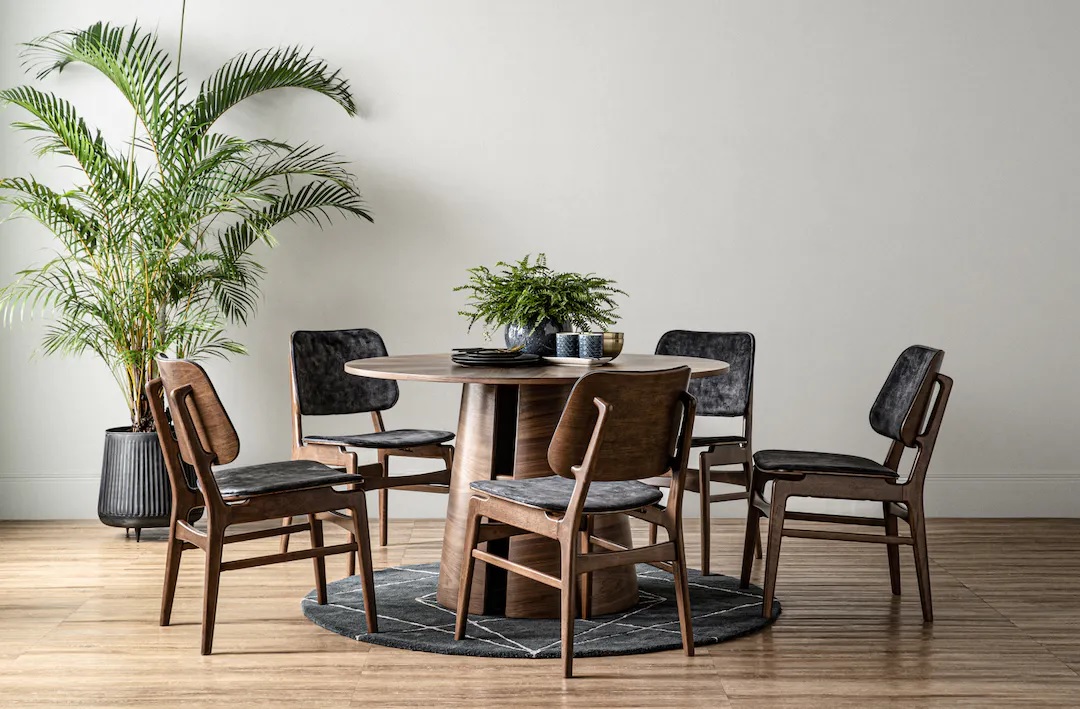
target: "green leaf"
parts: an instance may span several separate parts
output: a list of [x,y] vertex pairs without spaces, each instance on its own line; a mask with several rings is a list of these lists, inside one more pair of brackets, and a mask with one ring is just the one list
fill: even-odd
[[347,81],[340,74],[340,70],[331,70],[327,64],[298,47],[274,48],[236,56],[230,60],[201,85],[193,107],[193,125],[204,131],[209,129],[226,111],[240,102],[257,94],[280,88],[298,88],[311,90],[331,98],[350,115],[356,114],[356,107]]

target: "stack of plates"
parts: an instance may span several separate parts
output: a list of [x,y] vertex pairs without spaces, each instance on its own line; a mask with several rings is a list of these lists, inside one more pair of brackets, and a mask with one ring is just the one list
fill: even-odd
[[451,358],[454,363],[465,366],[502,367],[528,366],[542,364],[541,359],[538,355],[525,353],[515,350],[475,348],[458,348],[453,351]]

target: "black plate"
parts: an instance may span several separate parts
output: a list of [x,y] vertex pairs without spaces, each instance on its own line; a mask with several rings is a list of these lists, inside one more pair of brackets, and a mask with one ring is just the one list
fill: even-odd
[[511,360],[522,356],[522,352],[454,352],[450,357],[468,357],[479,360]]
[[464,356],[472,358],[499,359],[514,359],[525,353],[518,351],[513,351],[493,349],[473,348],[457,348],[452,351],[452,356]]
[[511,358],[498,358],[478,357],[467,354],[455,354],[451,356],[452,361],[457,364],[465,366],[502,367],[529,366],[534,366],[541,363],[541,359],[538,355],[522,353],[517,353],[515,357]]
[[453,355],[450,359],[473,362],[495,363],[504,362],[531,361],[535,362],[541,359],[536,355],[521,355],[510,358],[495,358],[477,357],[469,355]]

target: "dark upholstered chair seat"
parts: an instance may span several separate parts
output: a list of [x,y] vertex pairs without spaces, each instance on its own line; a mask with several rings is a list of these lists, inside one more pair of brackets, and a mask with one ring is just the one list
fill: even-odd
[[725,436],[696,436],[692,437],[691,444],[692,447],[703,447],[717,445],[725,445],[746,444],[746,438],[735,435],[727,435]]
[[[575,485],[575,480],[554,475],[545,477],[515,480],[476,481],[469,484],[473,489],[486,494],[548,511],[563,512],[567,510]],[[663,498],[659,489],[635,480],[623,481],[599,481],[591,483],[584,506],[584,513],[598,513],[631,510],[657,503]]]
[[[343,365],[347,362],[388,356],[388,352],[381,336],[372,329],[356,329],[325,331],[295,331],[291,337],[293,427],[294,435],[292,445],[294,458],[314,457],[331,462],[356,460],[354,455],[343,456],[328,447],[378,450],[382,475],[386,478],[379,489],[379,544],[387,544],[389,491],[398,487],[408,487],[416,491],[445,492],[450,478],[454,448],[444,444],[454,438],[454,433],[438,430],[403,429],[386,431],[382,413],[392,408],[398,401],[400,392],[396,381],[355,376],[346,372]],[[359,414],[370,412],[373,432],[350,435],[311,435],[301,438],[299,432],[303,430],[303,417]],[[389,476],[390,456],[404,456],[438,460],[446,464],[443,470],[417,475]],[[287,545],[287,538],[282,547],[283,552]]]
[[757,468],[764,471],[794,471],[840,473],[852,473],[866,475],[878,475],[883,477],[898,478],[898,473],[870,459],[851,455],[804,451],[778,450],[762,450],[754,454],[754,461]]
[[385,449],[391,449],[440,444],[452,440],[456,434],[447,431],[410,429],[393,430],[353,435],[307,436],[303,439],[305,443],[337,445],[360,448]]
[[361,482],[359,476],[342,472],[319,463],[310,461],[286,461],[215,470],[213,474],[223,498],[243,498],[267,494]]

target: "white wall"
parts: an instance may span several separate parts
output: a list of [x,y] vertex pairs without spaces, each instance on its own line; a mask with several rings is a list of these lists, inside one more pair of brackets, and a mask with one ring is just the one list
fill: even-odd
[[[546,250],[554,267],[611,275],[631,294],[622,312],[628,352],[648,352],[666,328],[747,329],[758,334],[757,446],[830,448],[881,458],[886,444],[867,427],[867,410],[896,353],[914,341],[943,348],[957,384],[930,476],[933,515],[1075,515],[1080,504],[1080,465],[1077,460],[1080,341],[1077,334],[1080,122],[1079,4],[1070,2],[654,2],[644,1],[269,2],[190,0],[183,66],[195,80],[238,51],[287,43],[309,44],[351,78],[365,115],[351,120],[325,100],[293,94],[271,95],[229,116],[231,127],[251,134],[322,141],[353,159],[377,223],[343,222],[322,234],[305,225],[281,229],[279,249],[259,255],[269,270],[261,313],[241,335],[252,355],[211,366],[243,437],[242,463],[288,456],[287,336],[292,329],[367,326],[381,330],[394,353],[444,351],[468,341],[452,290],[469,266]],[[94,517],[103,428],[124,422],[124,409],[108,375],[91,360],[33,359],[38,323],[0,332],[0,518]],[[14,44],[55,29],[138,18],[172,44],[177,37],[179,2],[68,1],[0,4],[0,86],[22,81]],[[406,384],[391,425],[454,428],[458,393],[450,385]],[[128,130],[130,119],[106,88],[73,69],[47,85],[78,102],[93,121],[112,131]],[[0,279],[44,254],[50,240],[28,221],[0,225]],[[21,136],[0,130],[0,174],[65,175],[31,158]],[[440,516],[443,498],[403,495],[393,511],[400,516]],[[11,108],[0,111],[4,123],[19,117]]]

